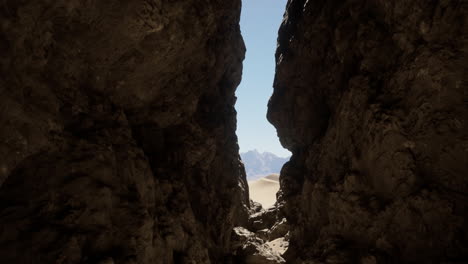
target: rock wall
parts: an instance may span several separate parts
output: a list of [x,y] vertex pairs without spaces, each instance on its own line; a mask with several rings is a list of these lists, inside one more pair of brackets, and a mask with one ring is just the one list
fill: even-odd
[[286,257],[289,263],[463,263],[468,260],[468,137],[467,2],[459,0],[436,1],[418,0],[413,1],[347,0],[316,1],[290,0],[279,33],[274,93],[269,103],[268,119],[276,126],[282,144],[293,152],[292,160],[284,166],[281,175],[281,199],[285,204],[284,211],[292,228],[290,245]]
[[0,263],[229,263],[231,228],[246,221],[248,199],[244,169],[239,161],[237,141],[235,134],[236,120],[234,91],[240,80],[245,49],[239,30],[240,1],[198,0],[125,0],[91,1],[7,0],[0,4],[0,248]]

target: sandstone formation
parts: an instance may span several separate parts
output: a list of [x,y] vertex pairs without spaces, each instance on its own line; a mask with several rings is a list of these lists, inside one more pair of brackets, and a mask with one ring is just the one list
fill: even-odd
[[201,0],[153,0],[91,1],[5,0],[0,5],[0,263],[229,263],[231,229],[246,222],[248,197],[244,170],[239,158],[235,128],[234,91],[241,78],[242,62],[245,50],[239,28],[240,1]]
[[282,144],[294,153],[291,159],[283,168],[280,179],[282,200],[285,204],[283,211],[291,225],[291,241],[286,257],[288,263],[466,263],[468,259],[468,146],[467,25],[468,3],[462,0],[428,1],[333,0],[329,1],[289,0],[278,38],[277,65],[273,96],[270,100],[268,118],[276,126]]

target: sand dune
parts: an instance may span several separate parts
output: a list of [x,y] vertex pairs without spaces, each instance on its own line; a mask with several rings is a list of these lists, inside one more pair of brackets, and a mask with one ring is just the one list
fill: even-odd
[[248,182],[249,188],[250,198],[254,201],[261,203],[264,208],[268,208],[274,205],[276,201],[276,194],[279,189],[279,174],[272,174],[263,178],[256,180]]

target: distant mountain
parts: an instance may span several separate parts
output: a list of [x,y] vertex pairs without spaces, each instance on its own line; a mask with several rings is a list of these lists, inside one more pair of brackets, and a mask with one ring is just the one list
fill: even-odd
[[257,150],[252,150],[247,152],[240,154],[246,170],[248,180],[254,180],[275,173],[279,174],[282,167],[287,161],[289,161],[290,157],[285,158],[276,156],[275,154],[268,152],[259,153]]

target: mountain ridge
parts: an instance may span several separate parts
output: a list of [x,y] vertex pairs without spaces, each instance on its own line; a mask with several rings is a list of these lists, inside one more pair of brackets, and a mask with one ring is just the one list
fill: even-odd
[[255,180],[271,174],[279,174],[283,165],[288,161],[289,161],[290,157],[280,157],[270,152],[260,152],[255,149],[246,152],[240,153],[242,161],[244,164],[248,180]]

